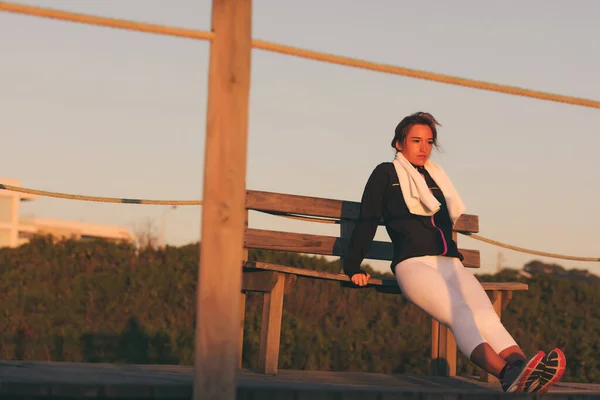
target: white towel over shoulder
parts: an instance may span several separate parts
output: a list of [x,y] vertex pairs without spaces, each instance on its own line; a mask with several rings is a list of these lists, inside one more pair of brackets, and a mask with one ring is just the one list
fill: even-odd
[[[397,152],[393,161],[399,181],[403,196],[409,210],[413,214],[427,216],[433,215],[439,210],[441,205],[429,189],[424,178],[410,162],[403,156],[401,152]],[[453,225],[466,209],[463,202],[451,181],[442,168],[429,159],[424,166],[443,193]]]

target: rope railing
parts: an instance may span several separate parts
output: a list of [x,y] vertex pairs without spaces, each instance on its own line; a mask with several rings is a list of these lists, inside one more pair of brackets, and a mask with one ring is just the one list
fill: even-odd
[[[135,204],[150,205],[165,205],[188,206],[193,205],[198,206],[202,205],[202,200],[154,200],[121,198],[105,197],[70,194],[31,189],[0,183],[0,190],[5,190],[28,194],[55,198],[106,203]],[[483,237],[475,234],[463,232],[458,232],[464,235],[499,247],[519,252],[553,258],[576,261],[593,262],[600,262],[600,257],[581,257],[564,255],[533,250],[507,244]],[[274,212],[259,210],[255,210],[262,213],[310,222],[316,222],[328,224],[340,224],[342,220],[355,221],[354,219],[316,218],[292,213]]]
[[462,233],[466,236],[472,237],[474,239],[481,241],[500,247],[519,252],[548,257],[553,258],[569,260],[573,261],[596,262],[600,262],[600,258],[592,257],[584,257],[570,256],[552,253],[550,253],[532,250],[503,243],[490,239],[471,233]]
[[57,198],[75,200],[94,202],[110,203],[133,204],[156,205],[174,205],[178,206],[197,205],[202,205],[202,201],[192,200],[150,200],[138,199],[120,198],[104,197],[70,194],[31,189],[24,188],[0,183],[0,190],[6,190],[28,194]]
[[544,92],[512,86],[505,85],[470,79],[396,66],[361,60],[353,58],[329,54],[321,52],[306,50],[290,46],[282,45],[260,40],[253,40],[253,47],[274,52],[325,62],[348,66],[379,72],[387,73],[436,82],[494,92],[569,104],[600,109],[600,101],[586,99]]
[[[252,43],[252,47],[263,50],[341,65],[442,83],[500,93],[574,105],[600,109],[600,101],[539,91],[535,90],[447,75],[402,67],[378,63],[320,52],[254,39]],[[29,6],[6,2],[0,2],[0,11],[87,24],[158,34],[205,40],[210,40],[215,37],[213,32],[199,30],[178,28],[103,17],[99,17],[86,14],[63,11],[53,9]]]
[[149,33],[201,40],[211,40],[215,33],[191,29],[179,28],[161,25],[131,21],[127,20],[95,16],[86,14],[70,12],[47,8],[37,7],[5,2],[0,2],[0,11],[3,11],[32,16],[40,17],[99,26]]

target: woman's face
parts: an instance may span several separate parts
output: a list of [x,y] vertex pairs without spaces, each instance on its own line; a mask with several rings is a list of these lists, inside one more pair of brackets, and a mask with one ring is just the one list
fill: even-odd
[[423,166],[430,156],[433,146],[433,134],[429,126],[420,124],[418,125],[413,125],[410,129],[402,145],[398,142],[396,143],[396,147],[411,164],[418,166]]

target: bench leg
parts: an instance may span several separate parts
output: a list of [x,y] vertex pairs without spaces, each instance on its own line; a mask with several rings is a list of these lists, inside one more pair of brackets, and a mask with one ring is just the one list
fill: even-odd
[[242,368],[243,343],[244,335],[244,328],[245,312],[246,296],[246,292],[241,292],[240,297],[240,334],[239,343],[238,368]]
[[450,329],[436,320],[432,318],[431,339],[431,375],[438,376],[456,376],[456,363],[457,351],[455,339]]
[[282,316],[284,292],[286,279],[284,274],[277,274],[277,279],[272,291],[264,294],[261,336],[259,359],[259,367],[262,372],[269,375],[276,375],[278,370],[278,359],[279,353]]
[[[502,307],[507,304],[511,296],[506,296],[502,291],[495,290],[487,292],[487,293],[498,316],[501,317],[501,313]],[[480,375],[480,381],[490,383],[497,383],[500,381],[496,377],[488,373],[482,369],[479,369]],[[504,297],[506,300],[502,301]]]
[[448,367],[448,376],[452,377],[456,376],[457,360],[457,347],[455,339],[451,330],[445,326],[443,327],[446,331],[446,356]]

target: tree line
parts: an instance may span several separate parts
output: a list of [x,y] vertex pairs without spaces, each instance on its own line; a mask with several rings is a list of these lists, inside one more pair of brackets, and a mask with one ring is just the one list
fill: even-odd
[[[132,245],[101,240],[87,241],[68,240],[56,241],[49,237],[38,237],[21,247],[0,249],[0,360],[24,360],[193,365],[198,243],[177,247],[135,249]],[[430,318],[400,295],[384,294],[369,290],[350,290],[335,282],[299,278],[285,297],[279,363],[280,369],[293,369],[428,374],[430,357]],[[525,269],[529,271],[556,271],[561,273],[535,273],[526,278],[515,270],[505,270],[493,275],[476,275],[482,281],[522,281],[529,284],[529,291],[516,292],[502,316],[504,324],[526,353],[560,347],[566,352],[568,363],[564,380],[574,382],[600,382],[600,309],[600,280],[592,275],[585,279],[571,279],[562,267],[533,260]],[[250,292],[247,296],[243,352],[243,368],[256,368],[258,364],[262,303],[262,295]],[[249,250],[249,259],[329,272],[340,272],[339,261],[282,252]],[[465,357],[459,356],[457,372],[461,375],[476,374],[476,369]],[[367,267],[374,276],[383,275]]]

